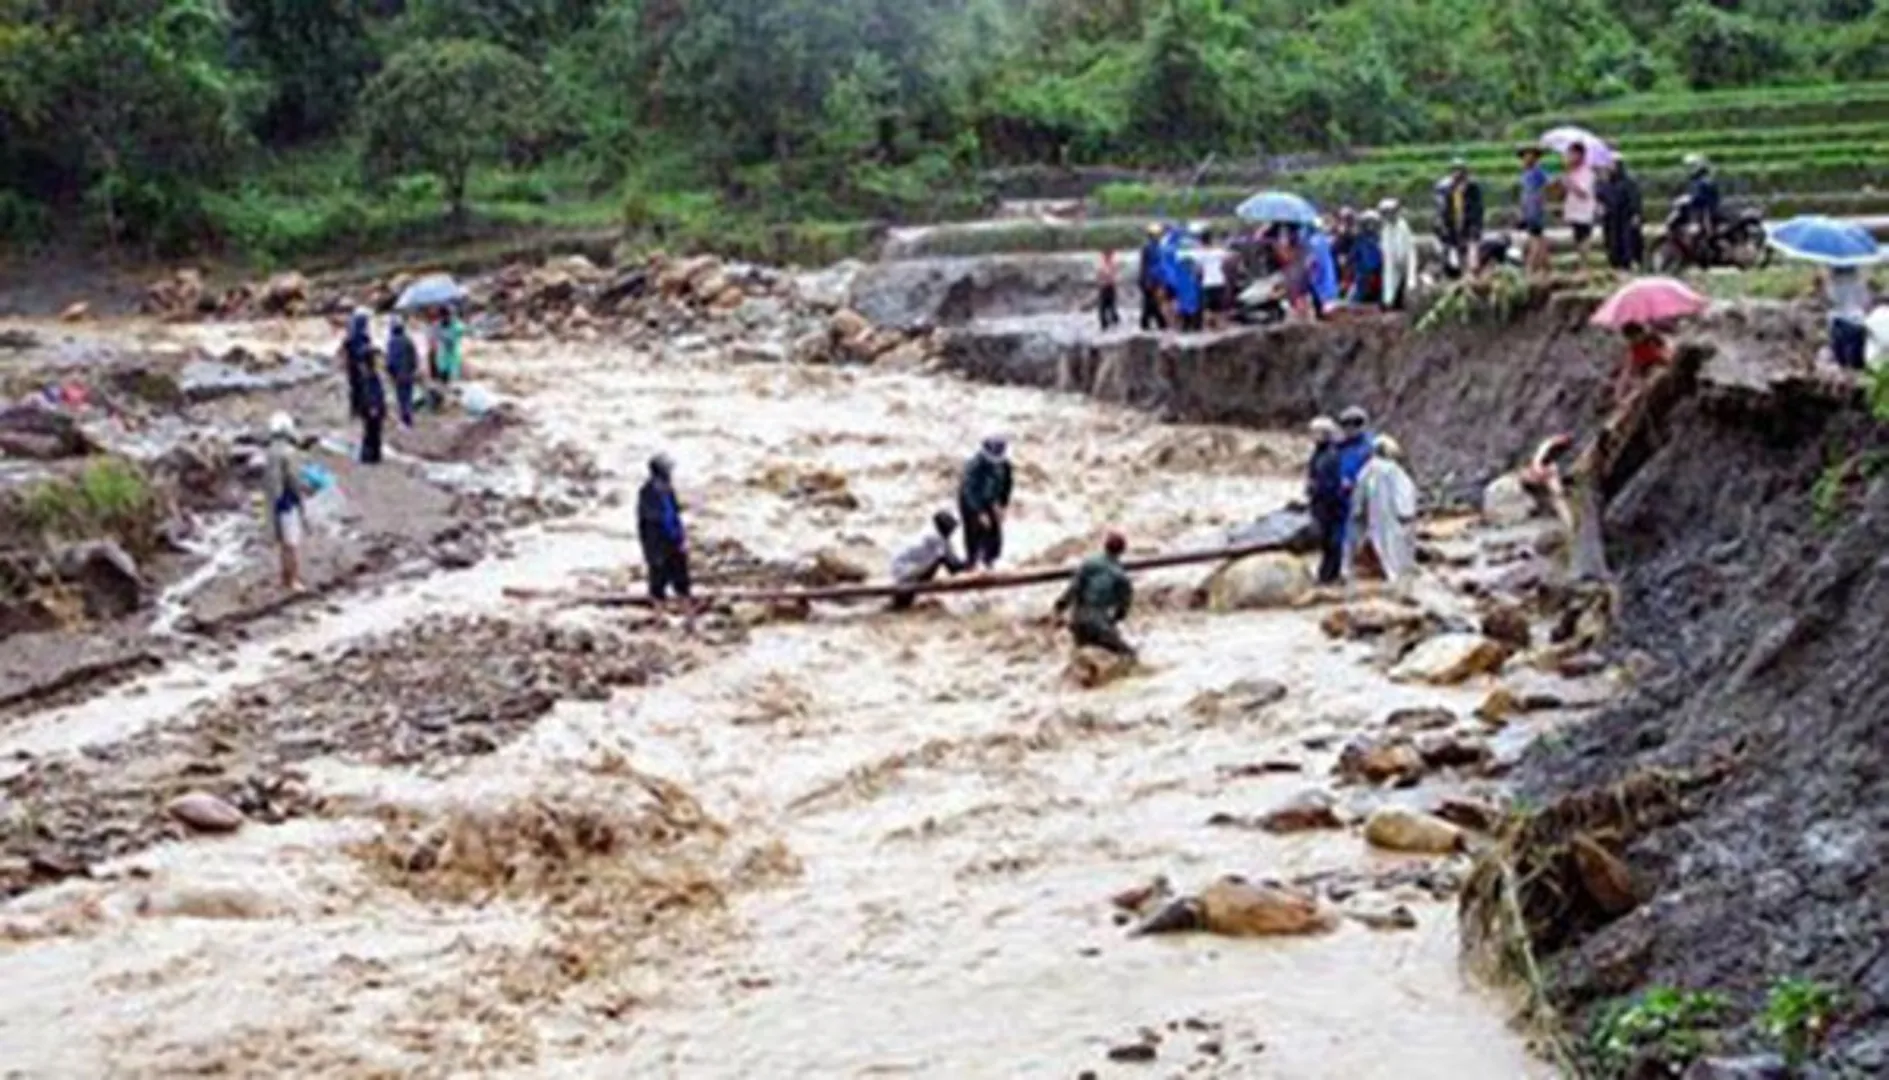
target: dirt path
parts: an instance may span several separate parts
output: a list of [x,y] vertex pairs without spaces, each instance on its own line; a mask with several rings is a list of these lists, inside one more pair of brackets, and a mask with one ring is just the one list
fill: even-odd
[[[299,775],[320,809],[282,824],[160,845],[125,859],[112,874],[26,894],[0,909],[0,1058],[24,1076],[278,1070],[327,1075],[1021,1076],[1140,1075],[1107,1052],[1159,1032],[1158,1075],[1420,1077],[1547,1075],[1505,1023],[1506,1008],[1458,972],[1453,905],[1408,887],[1381,895],[1416,911],[1416,930],[1379,933],[1354,924],[1308,939],[1127,938],[1107,897],[1160,873],[1186,892],[1229,872],[1257,878],[1395,870],[1412,860],[1369,852],[1355,829],[1284,836],[1205,824],[1214,813],[1253,814],[1324,778],[1340,742],[1398,707],[1441,704],[1467,714],[1487,686],[1445,691],[1389,683],[1361,645],[1335,645],[1317,631],[1318,610],[1225,615],[1148,609],[1130,623],[1154,670],[1098,691],[1063,683],[1064,647],[1037,621],[1049,592],[962,599],[897,620],[863,610],[694,640],[599,613],[558,614],[503,601],[505,586],[575,584],[633,561],[634,489],[650,452],[673,453],[698,548],[728,538],[767,558],[841,547],[874,571],[948,499],[961,455],[989,430],[1010,432],[1020,461],[1015,556],[1064,558],[1118,522],[1145,551],[1172,548],[1273,507],[1294,494],[1297,446],[1243,432],[1171,427],[1076,399],[883,373],[788,367],[702,368],[630,357],[603,346],[494,346],[482,362],[553,434],[585,445],[608,471],[605,506],[565,525],[516,533],[511,558],[384,588],[212,661],[177,667],[85,705],[16,721],[0,741],[0,773],[181,723],[194,710],[333,664],[364,634],[475,612],[666,642],[687,655],[675,676],[598,700],[566,700],[493,753],[395,768],[346,753],[305,761]],[[794,478],[827,469],[845,476],[850,499],[796,500]],[[1392,794],[1341,789],[1345,809],[1432,798],[1430,788]],[[1300,761],[1303,774],[1239,775],[1267,757]],[[1282,699],[1241,705],[1256,679],[1278,682]],[[506,656],[446,652],[441,665],[505,664]]]

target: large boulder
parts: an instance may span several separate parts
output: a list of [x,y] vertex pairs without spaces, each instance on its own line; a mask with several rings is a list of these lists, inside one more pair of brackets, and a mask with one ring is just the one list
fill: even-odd
[[1251,883],[1231,875],[1207,887],[1199,895],[1173,902],[1137,928],[1137,935],[1193,931],[1203,931],[1229,937],[1287,936],[1322,933],[1333,929],[1337,921],[1311,894],[1277,885]]
[[1233,527],[1228,532],[1226,539],[1229,546],[1245,546],[1268,545],[1290,552],[1307,553],[1317,551],[1319,547],[1318,528],[1308,512],[1290,509],[1281,509],[1264,515],[1251,522]]
[[59,577],[77,586],[83,596],[87,615],[95,619],[117,619],[133,613],[141,607],[149,591],[136,563],[122,548],[112,541],[90,541],[71,546],[61,551],[56,560]]
[[166,807],[167,815],[195,831],[207,833],[226,833],[238,830],[245,820],[241,811],[222,799],[204,792],[189,792],[174,799]]
[[1260,827],[1268,832],[1279,834],[1316,830],[1343,828],[1344,822],[1338,813],[1335,800],[1331,794],[1321,789],[1306,789],[1262,815],[1259,820]]
[[1459,827],[1438,817],[1402,807],[1389,806],[1376,809],[1366,821],[1364,834],[1367,842],[1380,849],[1404,853],[1441,855],[1454,853],[1464,849],[1464,833]]
[[1525,651],[1532,647],[1532,625],[1527,611],[1521,604],[1491,597],[1481,604],[1480,621],[1481,629],[1484,636],[1518,651]]
[[306,304],[310,289],[308,278],[297,272],[290,271],[274,275],[265,283],[258,297],[258,303],[265,313],[273,315],[290,315],[299,313]]
[[45,460],[82,456],[98,451],[98,445],[81,430],[74,418],[66,412],[36,405],[16,405],[0,408],[0,457],[8,456]]
[[1401,682],[1422,682],[1434,685],[1452,685],[1461,683],[1475,676],[1498,670],[1510,655],[1509,647],[1478,634],[1448,633],[1428,639],[1420,644],[1391,671],[1391,678]]
[[1536,499],[1527,489],[1518,473],[1506,473],[1490,482],[1483,490],[1481,510],[1484,520],[1493,525],[1503,526],[1520,524],[1533,517],[1536,511]]
[[1424,775],[1427,767],[1422,754],[1407,738],[1400,736],[1384,738],[1361,736],[1347,743],[1332,771],[1344,782],[1372,785],[1391,783],[1400,785],[1413,783]]
[[1213,610],[1222,612],[1240,610],[1288,607],[1302,602],[1314,588],[1315,580],[1300,557],[1282,553],[1267,553],[1244,558],[1221,567],[1208,578],[1203,586]]

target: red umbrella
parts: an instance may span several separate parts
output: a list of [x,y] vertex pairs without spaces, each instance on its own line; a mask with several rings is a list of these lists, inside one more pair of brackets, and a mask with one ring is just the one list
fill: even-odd
[[1591,318],[1593,325],[1616,329],[1631,323],[1650,324],[1701,313],[1708,307],[1708,300],[1680,281],[1667,277],[1646,277],[1629,282],[1609,298]]

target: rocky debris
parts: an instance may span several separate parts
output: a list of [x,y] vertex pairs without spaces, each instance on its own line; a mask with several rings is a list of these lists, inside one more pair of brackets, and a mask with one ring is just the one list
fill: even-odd
[[165,809],[177,794],[198,793],[219,799],[253,822],[274,823],[320,810],[297,769],[302,761],[331,757],[383,765],[434,764],[492,752],[522,733],[560,699],[601,700],[616,686],[646,683],[678,668],[683,661],[658,642],[602,626],[514,622],[491,617],[440,616],[348,643],[327,656],[301,656],[268,682],[239,689],[176,722],[70,759],[42,758],[0,783],[0,798],[36,824],[0,834],[0,867],[11,857],[28,863],[27,872],[0,872],[0,899],[79,872],[98,862],[127,855],[172,835],[177,827]]
[[1417,854],[1440,855],[1453,854],[1464,849],[1465,843],[1463,833],[1456,825],[1437,817],[1403,807],[1387,806],[1374,810],[1365,822],[1364,837],[1370,845],[1388,851]]
[[1445,731],[1433,731],[1418,735],[1415,745],[1426,766],[1432,769],[1452,768],[1465,769],[1485,769],[1495,757],[1490,746],[1482,738]]
[[1427,617],[1420,609],[1386,600],[1371,600],[1339,607],[1328,612],[1321,620],[1320,627],[1327,636],[1342,640],[1368,639],[1392,635],[1400,636],[1417,634],[1427,625]]
[[[1274,545],[1287,552],[1305,555],[1319,550],[1318,530],[1309,513],[1305,511],[1288,508],[1268,513],[1251,522],[1235,526],[1228,530],[1225,539],[1227,546]],[[1246,468],[1249,462],[1242,460],[1239,465]]]
[[801,563],[794,575],[794,583],[806,588],[820,588],[862,583],[869,579],[870,573],[861,556],[834,548],[824,548],[815,552]]
[[233,886],[189,886],[153,889],[139,896],[134,909],[138,916],[149,918],[181,918],[242,921],[266,918],[278,914],[278,906],[253,888]]
[[1391,679],[1402,682],[1422,682],[1434,685],[1456,685],[1475,676],[1497,671],[1510,655],[1509,649],[1499,643],[1477,634],[1445,633],[1422,642],[1391,671]]
[[207,295],[201,273],[193,268],[178,270],[147,288],[140,309],[143,314],[175,318],[188,318],[216,309],[216,300]]
[[1506,687],[1498,687],[1489,693],[1473,712],[1476,718],[1491,728],[1499,728],[1506,725],[1509,719],[1523,711],[1522,702],[1514,692]]
[[1438,706],[1421,706],[1395,709],[1384,718],[1383,726],[1389,731],[1408,734],[1452,728],[1458,723],[1458,717],[1452,710]]
[[1135,659],[1106,650],[1088,647],[1079,647],[1074,652],[1063,674],[1065,681],[1085,689],[1095,689],[1126,678],[1137,670]]
[[853,512],[863,505],[857,495],[851,491],[847,476],[838,470],[827,468],[806,469],[783,463],[776,463],[767,467],[751,484],[805,506]]
[[1343,828],[1345,823],[1338,813],[1336,801],[1331,794],[1321,789],[1307,789],[1261,815],[1258,821],[1259,828],[1271,833],[1282,834],[1306,831]]
[[1437,817],[1450,823],[1475,832],[1492,833],[1500,824],[1503,816],[1501,811],[1494,806],[1471,797],[1458,795],[1444,795],[1437,803],[1432,813]]
[[1681,1080],[1790,1080],[1800,1074],[1788,1066],[1781,1056],[1765,1054],[1737,1058],[1707,1057],[1694,1060],[1681,1075]]
[[1216,570],[1202,584],[1212,609],[1221,612],[1294,606],[1304,601],[1314,588],[1314,581],[1303,560],[1296,556],[1281,553],[1256,555],[1235,561]]
[[1158,1043],[1144,1040],[1115,1046],[1106,1051],[1108,1060],[1123,1063],[1145,1063],[1157,1060],[1158,1054]]
[[1147,882],[1121,891],[1111,896],[1110,903],[1121,912],[1132,915],[1141,915],[1171,899],[1173,890],[1169,880],[1164,876],[1158,875]]
[[1378,737],[1362,735],[1348,741],[1332,771],[1341,781],[1375,786],[1388,783],[1403,786],[1414,784],[1424,775],[1426,768],[1422,755],[1407,737],[1400,736]]
[[241,811],[218,797],[201,791],[193,791],[177,797],[167,804],[165,811],[169,816],[196,831],[206,833],[226,833],[236,831],[245,820]]
[[59,314],[59,321],[66,323],[75,323],[83,321],[90,317],[90,308],[88,303],[81,301],[70,304]]
[[1371,930],[1381,932],[1391,932],[1411,930],[1418,926],[1418,921],[1413,911],[1405,904],[1398,903],[1389,905],[1359,905],[1343,910],[1344,917],[1360,924]]
[[257,304],[263,313],[273,315],[297,315],[303,311],[309,298],[310,285],[308,279],[298,272],[289,271],[274,275],[266,281],[257,297]]
[[100,451],[98,444],[82,430],[74,417],[63,411],[26,404],[0,407],[0,455],[38,460],[52,460],[89,455]]
[[1219,690],[1202,691],[1189,701],[1187,707],[1188,712],[1205,720],[1217,720],[1232,716],[1250,716],[1284,700],[1289,694],[1288,688],[1282,683],[1270,679],[1248,678],[1239,680]]
[[1591,899],[1607,915],[1616,917],[1632,910],[1639,902],[1632,874],[1624,862],[1593,837],[1585,833],[1573,836],[1569,843],[1582,884]]
[[1485,599],[1482,604],[1480,622],[1482,635],[1515,651],[1525,651],[1532,647],[1533,637],[1531,621],[1526,610],[1519,604],[1492,599]]
[[62,579],[77,586],[83,598],[86,615],[93,619],[106,620],[125,617],[142,607],[151,590],[134,560],[117,543],[107,540],[96,540],[68,546],[55,556],[56,571]]
[[1322,933],[1334,929],[1335,921],[1313,894],[1275,883],[1252,884],[1237,876],[1227,876],[1209,886],[1198,895],[1172,903],[1133,931],[1137,935],[1200,931],[1231,937],[1286,936]]

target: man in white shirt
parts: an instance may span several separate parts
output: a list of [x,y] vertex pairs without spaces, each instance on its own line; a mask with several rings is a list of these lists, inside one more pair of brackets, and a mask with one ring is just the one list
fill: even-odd
[[1564,193],[1563,216],[1572,233],[1579,267],[1585,272],[1588,264],[1588,252],[1598,214],[1598,201],[1595,172],[1588,159],[1587,148],[1584,143],[1577,141],[1568,146],[1566,153],[1567,170],[1562,182]]
[[1232,308],[1232,299],[1227,267],[1231,254],[1228,250],[1216,246],[1213,232],[1202,227],[1198,232],[1201,246],[1187,253],[1187,257],[1197,266],[1203,290],[1203,307],[1209,327],[1217,329],[1224,325]]
[[[955,575],[965,570],[965,563],[956,557],[951,546],[951,538],[958,526],[956,518],[947,511],[939,511],[933,518],[933,528],[896,556],[891,564],[891,576],[897,585],[914,585],[932,581],[941,568]],[[894,595],[891,606],[894,611],[907,610],[914,604],[915,593],[901,592]]]

